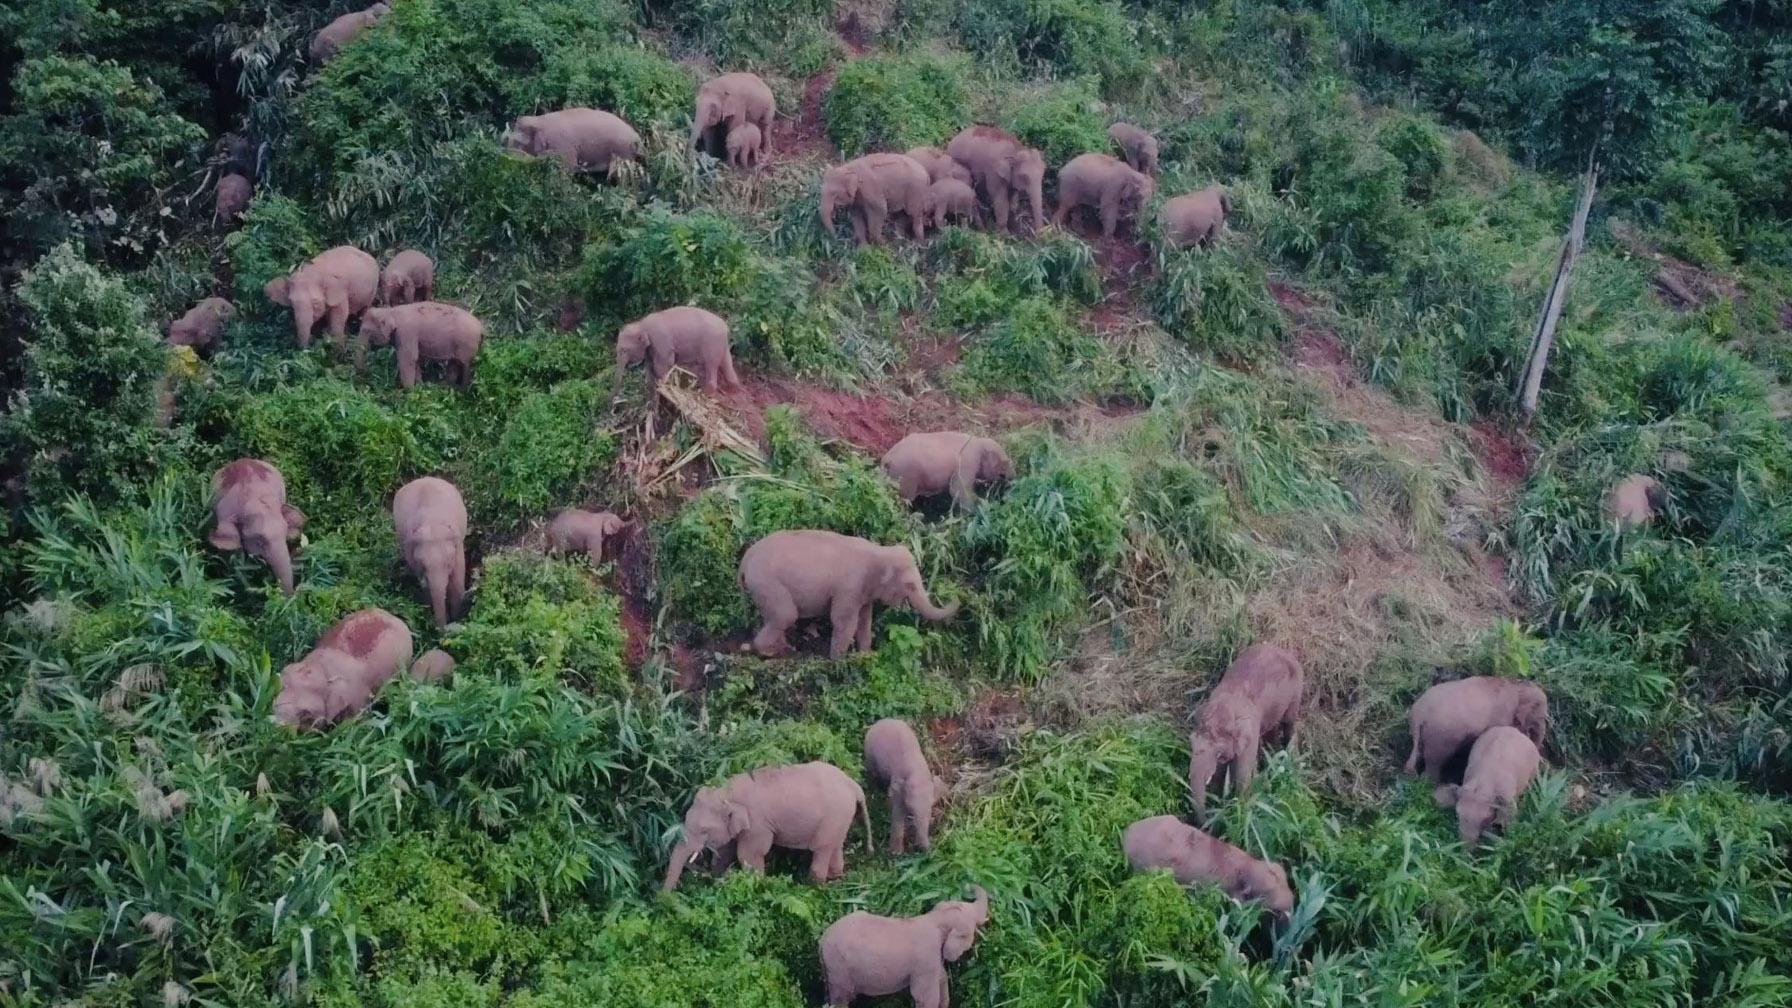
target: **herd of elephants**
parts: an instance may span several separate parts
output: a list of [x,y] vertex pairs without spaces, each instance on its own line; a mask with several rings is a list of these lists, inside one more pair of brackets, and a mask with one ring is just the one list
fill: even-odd
[[[383,268],[363,250],[340,245],[265,286],[268,298],[291,309],[300,347],[325,322],[340,353],[350,320],[359,318],[358,368],[369,346],[394,345],[401,385],[420,381],[423,360],[440,361],[450,382],[466,385],[484,333],[481,321],[463,308],[434,301],[433,262],[419,251],[399,251]],[[910,550],[819,529],[775,532],[749,546],[739,562],[739,583],[763,617],[750,646],[765,656],[787,653],[786,633],[802,618],[830,619],[830,657],[871,649],[873,604],[907,605],[929,620],[950,620],[959,606],[932,603]],[[1539,770],[1548,701],[1536,684],[1493,676],[1434,684],[1411,707],[1408,773],[1427,772],[1439,803],[1456,807],[1463,843],[1474,847],[1486,827],[1505,823]],[[1023,196],[1040,222],[1045,158],[1002,129],[973,125],[939,148],[867,155],[826,170],[819,204],[829,231],[837,208],[848,207],[857,241],[878,241],[889,212],[906,213],[915,238],[957,216],[981,226],[985,201],[999,229]],[[737,861],[761,873],[773,846],[810,851],[810,876],[820,884],[843,874],[849,827],[860,816],[872,848],[865,794],[858,781],[829,763],[761,767],[696,792],[662,884],[675,889],[686,865],[708,850],[717,875]],[[962,957],[989,916],[989,895],[977,887],[974,901],[946,901],[914,919],[854,912],[828,926],[819,944],[829,1005],[907,990],[920,1008],[948,1005],[946,964]],[[321,728],[364,710],[385,681],[401,673],[432,682],[452,674],[454,658],[438,649],[413,658],[412,632],[401,619],[379,608],[345,616],[281,674],[272,716],[299,729]],[[1266,735],[1294,745],[1302,703],[1303,671],[1295,655],[1261,642],[1241,651],[1195,715],[1188,778],[1198,819],[1204,819],[1206,789],[1223,772],[1238,795],[1247,792]],[[1133,822],[1117,840],[1134,870],[1169,870],[1181,884],[1210,884],[1287,920],[1295,901],[1285,871],[1168,814]],[[397,489],[391,513],[404,560],[425,586],[438,628],[454,619],[466,594],[468,513],[457,487],[428,475]],[[263,558],[288,596],[295,591],[291,552],[305,519],[288,501],[282,473],[263,460],[245,458],[226,464],[213,477],[214,546]],[[726,320],[704,309],[679,305],[621,326],[616,343],[617,377],[644,358],[654,381],[683,366],[709,391],[737,385]],[[1013,466],[999,442],[956,431],[909,434],[885,454],[880,465],[906,501],[947,493],[962,510],[976,507],[976,486],[1010,478]],[[1060,170],[1057,223],[1079,205],[1099,210],[1104,237],[1150,200],[1158,145],[1148,132],[1122,122],[1109,130],[1125,160],[1102,153],[1079,154]],[[929,850],[937,782],[911,725],[892,717],[871,724],[863,740],[866,777],[888,792],[891,851]],[[731,72],[704,83],[697,98],[691,144],[744,169],[756,166],[767,150],[776,109],[772,90],[756,75]],[[569,168],[607,172],[613,160],[638,157],[639,137],[619,116],[598,109],[573,108],[516,120],[506,140],[520,154],[560,158]],[[1166,201],[1161,215],[1165,238],[1174,244],[1206,244],[1221,230],[1232,205],[1223,190],[1215,187]],[[629,524],[613,513],[568,509],[548,524],[548,550],[603,556],[605,543]],[[169,341],[206,353],[217,347],[234,306],[212,297],[169,326]],[[339,19],[315,36],[310,55],[320,64],[388,12],[377,4]],[[233,221],[253,194],[249,178],[233,172],[216,185],[217,220]],[[1445,782],[1446,767],[1461,771],[1461,784]]]

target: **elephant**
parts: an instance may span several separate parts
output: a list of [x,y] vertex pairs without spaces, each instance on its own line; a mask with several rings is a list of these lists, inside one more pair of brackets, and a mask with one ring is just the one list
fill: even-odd
[[820,198],[820,215],[824,231],[833,233],[835,212],[840,205],[847,205],[857,245],[880,243],[887,212],[894,211],[907,213],[913,238],[918,241],[924,237],[929,181],[927,170],[919,163],[905,155],[889,153],[873,153],[830,168],[824,173]]
[[1162,815],[1133,822],[1123,831],[1122,848],[1133,871],[1169,869],[1179,884],[1211,883],[1217,885],[1230,897],[1240,902],[1259,902],[1280,920],[1286,921],[1292,913],[1294,902],[1285,871],[1280,864],[1258,860],[1243,850],[1184,823],[1172,815]]
[[1031,207],[1032,218],[1036,226],[1044,221],[1043,183],[1046,167],[1043,155],[1038,151],[1027,147],[1011,134],[990,126],[973,126],[957,134],[946,146],[946,153],[969,170],[973,180],[990,202],[997,229],[1008,229],[1011,204],[1018,195],[1024,193]]
[[382,685],[410,663],[413,647],[412,634],[404,622],[384,609],[372,608],[351,613],[322,635],[313,650],[303,658],[284,667],[279,677],[279,689],[272,706],[275,721],[300,728],[328,725],[364,709]]
[[1523,731],[1508,725],[1498,725],[1482,733],[1471,748],[1462,785],[1442,784],[1435,789],[1434,798],[1439,805],[1457,808],[1460,841],[1471,850],[1477,846],[1488,825],[1503,827],[1508,824],[1522,795],[1538,774],[1541,758],[1538,748]]
[[378,2],[363,10],[341,15],[315,34],[309,46],[309,56],[312,63],[321,66],[333,59],[344,45],[348,44],[387,15],[391,9],[387,3]]
[[236,174],[251,179],[257,175],[260,168],[257,144],[245,133],[232,131],[220,137],[216,145],[216,153],[213,160],[225,174]]
[[1189,783],[1197,812],[1204,820],[1207,787],[1221,766],[1225,766],[1236,794],[1248,794],[1261,743],[1272,731],[1281,730],[1290,749],[1296,742],[1304,682],[1302,667],[1293,654],[1273,644],[1253,644],[1239,653],[1198,712],[1190,741]]
[[729,129],[725,141],[728,161],[737,168],[752,168],[757,166],[763,144],[763,134],[760,128],[752,123],[742,122]]
[[1071,211],[1082,205],[1099,210],[1103,239],[1112,239],[1123,212],[1135,220],[1155,191],[1155,183],[1151,177],[1130,167],[1126,163],[1107,154],[1085,153],[1074,158],[1059,170],[1058,205],[1053,223],[1063,227]]
[[313,330],[318,321],[327,320],[331,337],[339,350],[345,342],[347,323],[351,317],[357,317],[373,305],[379,281],[379,265],[371,255],[351,246],[336,246],[315,257],[288,276],[273,279],[263,289],[273,302],[292,308],[296,335],[301,349],[309,348]]
[[304,514],[287,503],[283,475],[272,465],[259,459],[241,458],[222,466],[214,475],[211,486],[215,524],[208,541],[217,549],[228,551],[242,549],[250,555],[261,557],[273,571],[285,595],[291,597],[295,591],[293,567],[289,544],[298,540],[305,521]]
[[846,1008],[855,997],[888,995],[908,990],[916,1008],[948,1008],[950,1001],[945,963],[958,961],[973,946],[979,928],[989,921],[988,892],[974,885],[972,902],[942,901],[926,914],[911,918],[892,918],[858,910],[837,920],[824,931],[818,947],[827,988],[826,1005]]
[[221,176],[214,187],[214,227],[220,229],[238,221],[251,200],[254,184],[242,174],[230,173]]
[[924,146],[912,148],[905,155],[915,160],[926,168],[931,182],[938,182],[945,179],[952,179],[968,185],[972,185],[972,175],[969,169],[942,150],[936,147]]
[[956,432],[911,433],[889,449],[880,461],[881,471],[898,484],[900,497],[911,504],[917,497],[949,492],[956,506],[966,512],[974,510],[977,500],[975,483],[1012,479],[1013,467],[1003,447],[993,439]]
[[1159,143],[1153,134],[1133,124],[1117,122],[1108,127],[1107,135],[1121,149],[1125,162],[1136,171],[1155,177],[1158,173]]
[[650,387],[655,386],[677,365],[693,371],[706,391],[716,393],[724,384],[737,389],[743,386],[732,363],[729,328],[726,321],[712,312],[691,306],[680,306],[653,313],[622,326],[617,337],[615,391],[619,395],[626,369],[646,358]]
[[697,94],[691,136],[692,147],[718,158],[724,156],[727,130],[742,123],[751,123],[760,130],[760,148],[757,153],[761,158],[769,152],[769,142],[776,113],[776,99],[769,86],[754,73],[736,72],[717,76],[701,85]]
[[609,511],[597,512],[575,509],[568,509],[560,512],[550,523],[547,534],[550,553],[579,552],[588,553],[593,560],[602,562],[605,539],[621,532],[630,524]]
[[1631,474],[1616,484],[1606,496],[1605,510],[1608,520],[1616,522],[1621,529],[1633,529],[1650,524],[1659,510],[1665,506],[1667,498],[1665,489],[1659,481],[1645,474]]
[[939,783],[931,772],[914,731],[908,723],[896,718],[885,718],[876,722],[866,731],[863,746],[866,773],[875,786],[886,787],[891,825],[889,848],[892,854],[904,854],[908,828],[912,825],[919,850],[931,850],[931,818]]
[[442,682],[451,676],[457,666],[455,659],[445,651],[438,648],[426,652],[414,660],[410,665],[409,674],[416,681],[428,683]]
[[177,346],[191,346],[196,352],[210,354],[221,346],[224,325],[236,317],[236,309],[227,299],[211,296],[203,300],[169,325],[167,332],[167,343]]
[[1176,196],[1164,202],[1159,213],[1160,229],[1171,247],[1179,248],[1194,245],[1206,246],[1216,240],[1232,210],[1232,200],[1227,192],[1218,186],[1211,186],[1198,192]]
[[840,769],[823,761],[761,768],[729,778],[720,788],[700,787],[684,819],[684,838],[672,851],[662,890],[676,889],[684,869],[706,849],[713,852],[712,874],[721,877],[737,858],[749,869],[763,874],[766,856],[772,846],[811,850],[810,878],[820,884],[844,873],[844,848],[856,811],[864,822],[867,852],[874,850],[867,806],[862,788]]
[[461,494],[451,483],[436,477],[422,477],[408,483],[397,491],[392,509],[396,534],[407,566],[424,581],[430,596],[435,625],[443,628],[459,610],[464,596],[466,576],[465,541],[469,519]]
[[969,184],[952,178],[933,181],[929,187],[925,215],[929,224],[937,230],[945,228],[948,217],[968,220],[973,226],[982,227],[982,219],[980,208],[975,192]]
[[860,538],[819,530],[787,530],[769,534],[748,548],[740,561],[738,579],[741,586],[754,600],[765,622],[751,643],[760,655],[776,655],[790,650],[785,633],[799,618],[829,615],[832,626],[830,658],[842,658],[856,637],[859,651],[871,650],[873,602],[881,601],[888,605],[909,604],[923,617],[938,622],[955,617],[959,603],[936,608],[928,598],[914,556],[903,546],[882,546]]
[[1533,682],[1489,676],[1479,676],[1437,684],[1426,690],[1411,706],[1408,717],[1413,746],[1404,767],[1405,773],[1417,773],[1422,765],[1432,785],[1439,784],[1447,764],[1488,729],[1505,724],[1519,729],[1540,749],[1544,739],[1548,716],[1548,701],[1545,692]]
[[609,175],[616,160],[634,160],[639,154],[640,138],[634,128],[621,118],[609,112],[587,107],[575,107],[544,114],[519,117],[507,133],[506,141],[509,148],[530,156],[551,156],[559,158],[568,170],[589,170]]
[[356,366],[364,364],[366,348],[394,345],[400,386],[409,389],[420,380],[422,359],[443,361],[452,384],[464,387],[470,383],[473,364],[483,339],[483,322],[461,307],[430,301],[393,306],[368,309],[363,316]]
[[434,300],[434,263],[428,256],[414,249],[397,252],[388,262],[381,274],[379,282],[379,300],[382,305],[393,306]]

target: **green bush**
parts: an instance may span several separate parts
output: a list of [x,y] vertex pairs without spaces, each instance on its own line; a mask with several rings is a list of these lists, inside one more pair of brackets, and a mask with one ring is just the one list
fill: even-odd
[[1269,291],[1266,277],[1260,266],[1224,244],[1209,248],[1159,253],[1162,264],[1151,298],[1156,319],[1170,334],[1226,359],[1253,361],[1273,357],[1288,329],[1283,311]]
[[1015,63],[1028,72],[1043,71],[1054,76],[1098,79],[1104,93],[1114,97],[1137,90],[1150,73],[1149,51],[1136,23],[1128,18],[1122,5],[1101,0],[1044,0],[1035,3],[1022,0],[994,0],[988,3],[963,6],[957,10],[960,34],[967,46],[983,58]]
[[1399,116],[1390,119],[1379,126],[1375,133],[1375,142],[1400,163],[1405,173],[1407,198],[1417,201],[1429,200],[1436,195],[1450,166],[1451,150],[1442,133],[1435,125],[1415,117]]
[[324,250],[324,244],[314,232],[312,218],[303,204],[279,192],[262,192],[252,203],[244,216],[241,228],[225,238],[225,247],[229,251],[235,288],[233,300],[241,312],[255,310],[279,317],[290,325],[288,309],[273,303],[262,290],[269,281],[287,274]]
[[461,658],[461,671],[503,680],[532,679],[547,683],[570,682],[595,695],[623,696],[629,687],[623,664],[623,640],[617,600],[594,585],[582,563],[553,560],[515,549],[486,556],[474,606],[461,627],[449,638],[448,647]]
[[675,619],[710,636],[720,636],[747,627],[753,612],[737,582],[738,559],[747,544],[743,539],[742,524],[736,500],[713,488],[700,494],[684,506],[670,523],[660,531],[658,546],[659,589]]
[[721,66],[748,69],[775,68],[795,77],[806,77],[818,72],[835,59],[841,45],[828,26],[833,7],[821,0],[694,0],[679,4],[672,13],[674,24],[698,43]]
[[1055,87],[1042,93],[1024,95],[1018,106],[1007,119],[1007,127],[1027,145],[1042,151],[1049,167],[1058,168],[1080,154],[1087,152],[1111,153],[1113,145],[1106,134],[1107,124],[1101,103],[1090,88],[1079,82]]
[[578,487],[609,467],[618,452],[613,438],[596,427],[608,404],[610,387],[593,379],[559,382],[546,391],[528,395],[516,407],[488,452],[479,459],[472,497],[492,499],[508,513],[541,514],[574,498]]
[[652,125],[676,126],[681,115],[688,115],[694,105],[696,86],[688,73],[677,64],[651,51],[633,45],[618,45],[595,49],[566,47],[548,54],[538,75],[520,79],[510,92],[513,109],[542,112],[577,106],[600,108],[614,113],[630,123],[643,136]]
[[964,376],[978,387],[990,392],[1019,392],[1043,403],[1065,403],[1090,384],[1090,373],[1100,350],[1097,341],[1079,329],[1057,303],[1031,296],[1014,304],[1007,318],[994,324],[970,344],[963,358]]
[[847,159],[878,150],[903,151],[916,146],[942,145],[971,121],[962,80],[964,72],[962,62],[929,55],[871,56],[851,61],[840,72],[826,98],[823,113],[828,136]]
[[587,247],[576,281],[599,325],[616,326],[651,312],[691,302],[727,313],[731,303],[755,285],[767,267],[740,226],[733,221],[709,210],[680,215],[656,204],[631,225]]

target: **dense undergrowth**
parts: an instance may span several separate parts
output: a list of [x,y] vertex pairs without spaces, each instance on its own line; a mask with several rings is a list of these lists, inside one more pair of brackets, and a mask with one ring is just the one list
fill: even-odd
[[[0,1005],[797,1006],[821,1001],[817,936],[850,909],[912,914],[977,882],[992,892],[993,921],[952,978],[955,1004],[1792,1005],[1788,644],[1792,644],[1792,467],[1783,415],[1792,296],[1786,90],[1791,17],[1782,5],[1683,0],[1529,5],[1358,0],[1174,4],[1088,0],[620,4],[567,0],[408,0],[319,74],[304,67],[303,45],[343,4],[22,2],[0,11],[0,192],[4,192],[0,597]],[[1210,251],[1165,249],[1151,220],[1113,244],[1049,228],[1020,238],[952,228],[926,242],[855,250],[814,223],[821,156],[939,143],[973,121],[1003,124],[1062,163],[1125,117],[1163,140],[1160,198],[1219,182],[1234,193],[1233,229]],[[761,764],[823,758],[857,774],[863,727],[883,715],[916,722],[950,791],[928,856],[851,853],[844,881],[808,886],[795,860],[655,893],[684,806],[698,786]],[[1298,647],[1311,684],[1301,751],[1272,757],[1250,801],[1218,801],[1215,831],[1287,866],[1300,904],[1284,930],[1216,894],[1126,873],[1117,838],[1127,822],[1188,807],[1180,727],[1237,648],[1261,637]],[[262,284],[338,242],[431,253],[442,293],[488,322],[473,386],[400,388],[388,353],[361,375],[320,345],[301,353]],[[1423,787],[1399,778],[1404,708],[1440,668],[1535,677],[1552,695],[1551,769],[1501,840],[1471,857]],[[740,550],[772,530],[827,528],[909,546],[952,623],[881,612],[872,654],[765,661],[732,653],[755,619],[734,578]],[[730,423],[763,436],[764,463],[724,449],[666,408],[649,433],[640,379],[611,402],[614,327],[674,302],[725,313],[748,389],[725,404]],[[368,713],[300,736],[268,721],[276,673],[344,613],[382,605],[460,661],[449,683],[392,682]],[[389,531],[393,490],[426,472],[456,481],[472,512],[476,585],[465,618],[437,634]],[[246,454],[276,464],[308,519],[291,600],[257,562],[206,547],[208,475]],[[969,515],[902,506],[875,452],[904,431],[963,425],[1001,438],[1018,474]],[[504,155],[498,133],[515,115],[583,102],[623,113],[646,139],[643,160],[612,186]],[[1512,436],[1511,391],[1572,203],[1572,175],[1595,150],[1607,173],[1529,442]],[[764,73],[784,111],[768,167],[743,176],[684,151],[694,88],[716,67]],[[600,505],[644,519],[617,562],[542,557],[540,520],[564,505]],[[260,188],[240,229],[208,231],[208,137],[245,129]],[[210,361],[170,357],[159,327],[214,292],[241,309]],[[1620,531],[1600,509],[1606,488],[1633,471],[1662,480],[1667,506],[1652,527]],[[1700,296],[1672,307],[1654,289],[1666,268]]]

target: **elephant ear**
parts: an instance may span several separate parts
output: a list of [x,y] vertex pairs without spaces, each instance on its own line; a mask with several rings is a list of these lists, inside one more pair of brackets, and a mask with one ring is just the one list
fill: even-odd
[[282,514],[287,526],[287,539],[296,541],[305,523],[305,516],[301,511],[290,505],[282,505]]
[[292,306],[290,291],[291,282],[289,276],[282,276],[269,281],[264,287],[264,292],[272,302],[288,307]]
[[954,962],[961,958],[970,948],[975,939],[975,929],[967,926],[949,926],[942,929],[941,955],[947,962]]
[[1223,213],[1229,215],[1233,212],[1233,201],[1228,193],[1222,191],[1219,196],[1219,202]]
[[751,821],[746,805],[736,802],[724,802],[727,813],[728,828],[732,836],[738,836],[750,829]]
[[600,521],[600,528],[603,535],[614,535],[620,533],[628,524],[615,514],[605,514]]
[[980,478],[987,481],[1005,478],[1009,475],[1009,464],[1004,451],[1000,445],[992,439],[981,439],[979,443],[981,449],[978,473]]
[[348,304],[348,292],[346,283],[328,283],[321,286],[322,299],[325,305],[332,308]]

